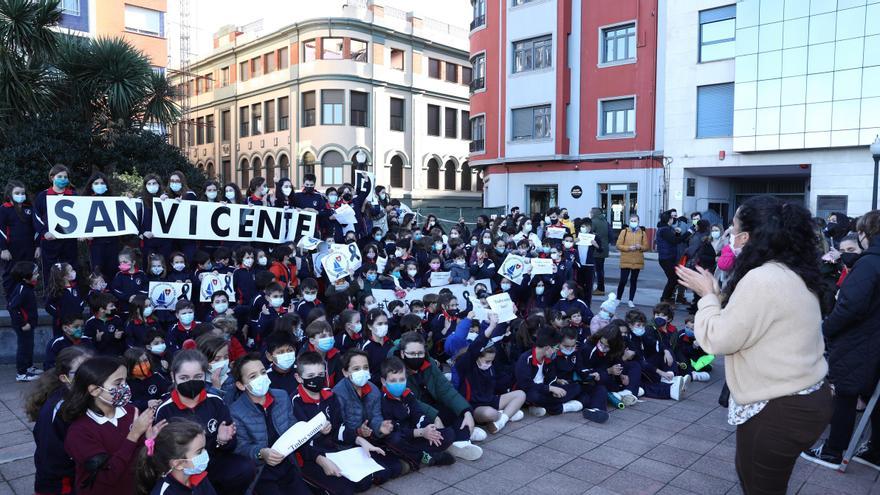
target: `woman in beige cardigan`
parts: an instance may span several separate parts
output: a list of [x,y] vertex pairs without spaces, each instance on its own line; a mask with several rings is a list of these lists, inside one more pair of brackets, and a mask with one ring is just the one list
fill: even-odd
[[635,308],[634,299],[637,288],[638,277],[640,272],[644,267],[644,252],[649,250],[649,243],[644,228],[640,226],[639,217],[634,214],[630,216],[628,227],[620,231],[616,246],[620,253],[620,278],[617,291],[617,297],[619,301],[623,301],[623,291],[626,286],[628,278],[630,283],[628,304],[630,308]]
[[809,212],[801,206],[782,202],[770,196],[759,196],[748,199],[736,212],[730,244],[737,257],[732,274],[722,293],[711,272],[678,267],[677,272],[682,284],[701,297],[695,319],[695,338],[707,353],[725,355],[725,376],[731,392],[727,422],[737,426],[736,468],[745,494],[784,494],[793,468],[800,453],[816,441],[828,423],[831,412],[831,392],[825,381],[828,367],[824,357],[819,290],[823,286],[819,269],[818,247]]

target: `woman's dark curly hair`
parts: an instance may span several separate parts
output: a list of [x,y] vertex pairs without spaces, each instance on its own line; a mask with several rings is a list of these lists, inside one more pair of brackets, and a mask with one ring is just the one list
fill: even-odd
[[795,203],[787,203],[771,196],[756,196],[747,200],[739,207],[736,216],[740,223],[740,232],[749,232],[749,239],[736,259],[733,275],[725,286],[723,299],[725,304],[741,280],[752,270],[772,261],[784,264],[801,278],[809,290],[822,301],[823,284],[820,269],[820,251],[817,238],[814,233],[814,221],[807,209]]

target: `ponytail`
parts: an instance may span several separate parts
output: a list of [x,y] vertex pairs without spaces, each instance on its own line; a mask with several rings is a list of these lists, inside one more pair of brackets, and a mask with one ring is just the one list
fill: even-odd
[[167,424],[152,441],[148,440],[140,452],[136,463],[135,486],[136,495],[149,495],[159,479],[164,476],[172,470],[171,461],[185,458],[190,445],[198,435],[205,435],[202,426],[190,420],[176,419]]

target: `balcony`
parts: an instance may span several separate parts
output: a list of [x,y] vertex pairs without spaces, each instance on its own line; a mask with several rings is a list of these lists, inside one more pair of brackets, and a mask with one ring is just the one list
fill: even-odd
[[485,78],[481,77],[480,78],[476,78],[471,81],[469,85],[470,91],[472,93],[485,87]]
[[472,140],[469,145],[469,150],[471,153],[484,151],[484,142],[483,138],[478,140]]
[[485,25],[485,15],[481,15],[481,16],[475,18],[471,21],[470,26],[470,30],[473,30],[481,26]]

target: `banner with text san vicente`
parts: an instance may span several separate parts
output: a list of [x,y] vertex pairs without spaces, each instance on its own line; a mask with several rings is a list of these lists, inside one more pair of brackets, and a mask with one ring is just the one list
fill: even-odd
[[153,237],[164,238],[243,242],[283,243],[296,242],[303,236],[314,236],[317,225],[317,214],[310,211],[261,206],[227,204],[196,201],[154,200],[152,209],[145,209],[141,200],[124,197],[99,197],[47,196],[48,230],[58,239],[110,237],[141,234],[142,219],[145,214],[151,215],[151,230]]

